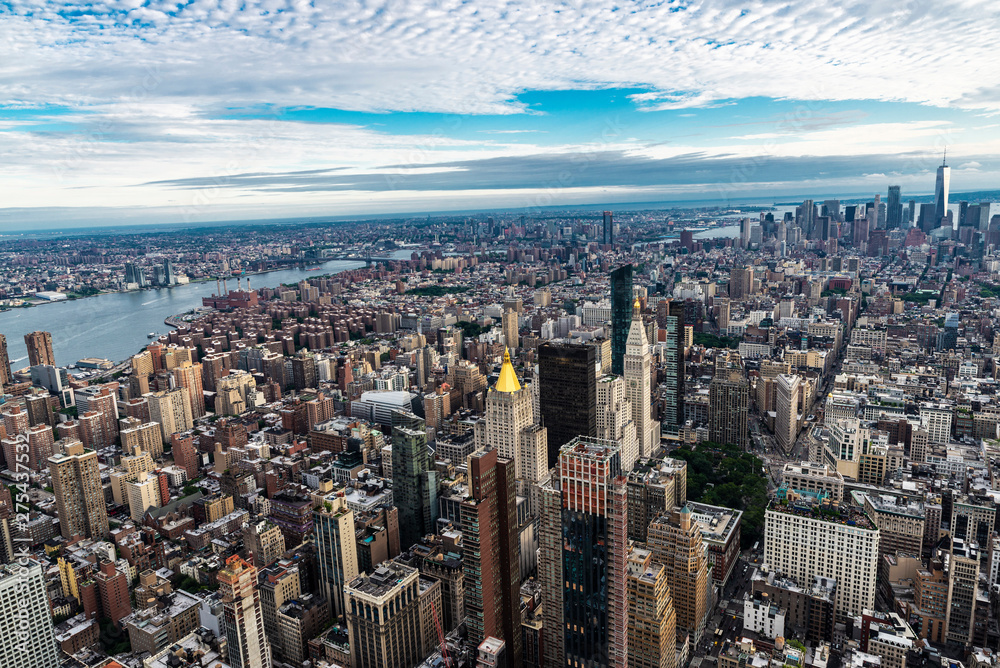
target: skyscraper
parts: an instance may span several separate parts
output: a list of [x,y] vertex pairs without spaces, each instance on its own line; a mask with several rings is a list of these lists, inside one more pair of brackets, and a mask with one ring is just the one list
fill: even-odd
[[191,429],[193,425],[193,416],[188,392],[180,387],[171,390],[154,392],[143,395],[147,400],[151,421],[158,423],[161,429],[161,435],[164,442],[168,442],[173,434]]
[[383,563],[370,575],[362,574],[350,581],[345,588],[347,604],[347,622],[351,653],[351,667],[356,668],[383,668],[389,666],[416,666],[422,660],[419,570],[391,560]]
[[504,338],[504,343],[508,349],[515,349],[519,347],[519,337],[518,312],[509,309],[504,311],[502,318],[502,331]]
[[469,496],[459,505],[463,537],[462,542],[466,616],[470,644],[477,646],[490,636],[503,639],[507,646],[507,656],[512,665],[521,665],[520,571],[514,464],[511,460],[499,458],[497,450],[475,452],[468,460]]
[[886,222],[886,229],[891,230],[902,227],[902,222],[903,212],[901,200],[901,188],[897,185],[892,185],[888,187]]
[[540,411],[543,425],[548,429],[548,467],[554,466],[558,458],[560,447],[578,436],[596,436],[596,348],[589,345],[565,342],[546,342],[538,347],[540,395]]
[[665,364],[663,428],[674,433],[684,422],[684,410],[683,406],[685,375],[684,348],[684,303],[670,301],[668,308],[668,314],[666,318],[666,345]]
[[48,461],[62,536],[68,540],[87,538],[103,539],[109,535],[109,524],[96,451],[84,451],[82,443],[76,442],[66,446],[64,453],[51,456]]
[[483,416],[474,427],[475,449],[496,449],[500,457],[514,462],[517,480],[527,483],[537,483],[548,471],[547,429],[534,427],[532,399],[529,387],[521,387],[510,360],[509,352],[505,351],[503,363],[498,381],[488,392]]
[[559,455],[559,475],[543,488],[542,536],[539,569],[542,576],[542,602],[545,619],[546,664],[600,667],[624,667],[628,665],[626,574],[628,554],[626,485],[621,473],[619,449],[613,442],[589,438],[577,438],[563,446]]
[[43,569],[39,563],[30,560],[26,565],[14,563],[0,568],[0,665],[30,668],[56,668],[60,665],[58,648],[54,634]]
[[[633,312],[629,333],[627,339],[623,373],[626,386],[626,395],[631,405],[632,417],[635,427],[639,457],[649,457],[659,447],[660,433],[660,425],[652,418],[651,411],[652,394],[651,385],[651,356],[646,331],[639,309],[639,300],[633,303]],[[678,351],[682,372],[683,370],[683,344],[676,338],[673,343],[680,346],[678,350],[671,350],[668,342],[668,354],[674,353],[674,364],[678,361]],[[671,377],[668,372],[667,384],[673,382],[673,391],[677,391],[677,376]],[[671,324],[671,312],[675,309],[669,308],[667,317],[668,331]],[[623,457],[623,470],[631,470],[631,463],[626,463]],[[683,326],[673,323],[678,329],[679,336],[683,336]],[[683,373],[681,373],[680,388],[683,393]]]
[[622,471],[626,472],[631,471],[640,454],[639,442],[637,437],[632,405],[626,391],[626,381],[622,378],[611,374],[597,380],[597,436],[602,439],[616,442],[620,450]]
[[666,568],[661,564],[653,562],[651,551],[635,547],[629,557],[628,590],[629,611],[628,618],[629,665],[646,668],[673,668],[676,664],[676,616],[670,588],[667,582]]
[[206,414],[203,389],[202,364],[184,361],[172,370],[177,387],[183,389],[187,395],[191,409],[192,419],[198,419]]
[[709,386],[709,440],[719,443],[728,443],[743,447],[747,441],[747,421],[750,394],[749,383],[743,376],[737,356],[735,361],[730,361],[727,354],[727,361],[720,365],[717,360],[715,375]]
[[712,610],[710,605],[711,587],[707,548],[698,525],[693,519],[690,509],[686,506],[667,513],[663,513],[653,519],[648,527],[647,544],[652,553],[653,561],[664,565],[676,613],[676,625],[691,634],[694,643],[699,641]]
[[11,381],[11,368],[7,345],[6,337],[2,334],[0,334],[0,387],[9,384]]
[[333,495],[314,511],[314,527],[321,594],[330,602],[334,618],[345,614],[344,586],[359,573],[353,512],[347,505],[344,497]]
[[229,664],[235,668],[271,668],[271,649],[266,636],[261,602],[257,585],[257,569],[237,555],[232,555],[226,561],[226,566],[218,571],[217,575],[224,608],[224,631],[227,641],[229,653]]
[[612,311],[612,355],[611,372],[619,376],[623,374],[627,340],[632,319],[633,285],[633,267],[630,263],[611,272],[610,276]]
[[937,169],[935,189],[934,214],[935,228],[944,224],[944,220],[948,214],[948,202],[950,183],[950,168],[946,163],[946,152],[941,166]]
[[801,380],[799,376],[793,375],[779,374],[775,381],[775,408],[776,412],[775,425],[775,434],[778,445],[784,453],[789,454],[796,442],[798,434],[798,406],[801,389]]
[[602,245],[608,245],[613,246],[614,242],[613,233],[613,215],[611,211],[603,211]]
[[430,460],[424,421],[411,413],[395,410],[392,415],[392,456],[394,500],[399,509],[400,539],[402,548],[407,549],[428,533],[434,533],[438,513],[437,490],[437,475]]
[[47,365],[55,366],[55,362],[52,345],[52,335],[48,332],[41,331],[37,331],[24,335],[25,345],[26,343],[30,366]]

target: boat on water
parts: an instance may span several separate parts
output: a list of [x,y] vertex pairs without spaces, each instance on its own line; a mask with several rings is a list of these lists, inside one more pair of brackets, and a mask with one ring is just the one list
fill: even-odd
[[156,337],[157,335],[157,333],[155,332],[151,332],[147,334],[147,338],[152,339]]

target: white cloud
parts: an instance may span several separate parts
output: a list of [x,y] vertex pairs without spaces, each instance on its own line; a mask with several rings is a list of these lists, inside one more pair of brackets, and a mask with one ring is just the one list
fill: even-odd
[[[634,97],[646,109],[674,109],[754,96],[817,100],[874,98],[997,110],[1000,75],[992,29],[1000,19],[1000,4],[983,0],[943,0],[937,3],[899,3],[894,0],[786,3],[726,0],[685,5],[648,0],[613,10],[602,0],[581,0],[571,5],[552,1],[479,2],[404,0],[309,3],[298,0],[258,0],[241,4],[227,0],[196,0],[190,4],[129,0],[95,4],[14,0],[0,25],[6,100],[87,104],[128,96],[137,88],[150,99],[181,99],[205,106],[257,103],[300,104],[367,110],[412,110],[475,113],[517,113],[525,110],[511,98],[520,90],[623,85],[647,86],[649,93]],[[929,30],[937,44],[962,43],[962,49],[926,49]],[[152,88],[143,87],[151,69]]]

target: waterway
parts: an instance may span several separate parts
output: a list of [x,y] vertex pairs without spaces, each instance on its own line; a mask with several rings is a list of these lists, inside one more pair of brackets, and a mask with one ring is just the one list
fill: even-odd
[[[110,293],[69,301],[49,303],[27,308],[19,308],[0,313],[0,332],[6,336],[12,367],[16,370],[27,366],[27,353],[23,335],[35,331],[49,331],[53,338],[53,351],[58,365],[66,366],[88,356],[120,361],[137,352],[149,342],[148,332],[165,333],[171,329],[163,320],[171,315],[180,314],[201,306],[201,299],[215,293],[217,283],[213,281],[123,293]],[[253,275],[250,282],[253,288],[274,287],[280,284],[294,284],[304,279],[364,267],[363,261],[335,260],[307,268],[298,267]],[[232,290],[235,286],[235,278],[226,282]],[[406,250],[406,259],[412,251]]]

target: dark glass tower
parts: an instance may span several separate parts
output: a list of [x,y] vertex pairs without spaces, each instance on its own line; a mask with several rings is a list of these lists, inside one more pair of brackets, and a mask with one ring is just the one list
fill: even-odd
[[562,539],[558,543],[547,541],[539,556],[541,572],[559,575],[542,581],[542,595],[547,621],[553,621],[553,630],[546,641],[557,645],[554,656],[562,655],[565,660],[558,665],[605,667],[628,664],[626,573],[628,545],[627,526],[627,497],[625,479],[621,477],[620,455],[616,442],[597,439],[578,439],[563,447],[559,459],[560,475],[548,485],[561,494],[562,503],[547,504],[541,518],[542,531],[548,536],[555,535]]
[[684,303],[671,301],[669,305],[666,321],[666,343],[664,412],[662,424],[665,431],[674,432],[683,424],[684,407],[683,409],[685,372],[684,351],[684,338],[685,312]]
[[393,494],[399,517],[400,545],[406,550],[424,536],[434,532],[438,513],[437,490],[437,474],[432,465],[427,444],[425,422],[417,416],[397,409],[392,415]]
[[540,393],[540,411],[543,424],[548,430],[548,464],[550,468],[555,465],[561,446],[578,436],[596,436],[597,423],[596,414],[596,348],[589,345],[564,342],[547,342],[538,347]]
[[901,189],[899,185],[888,186],[886,229],[893,230],[902,227],[902,215],[903,213],[901,199]]
[[624,359],[628,334],[631,325],[633,301],[633,264],[628,264],[612,271],[610,275],[612,316],[612,352],[611,373],[621,376],[624,372]]
[[603,245],[613,246],[614,242],[613,235],[613,215],[611,211],[603,211],[603,217],[602,240]]

